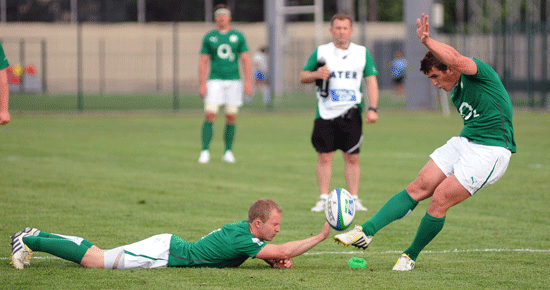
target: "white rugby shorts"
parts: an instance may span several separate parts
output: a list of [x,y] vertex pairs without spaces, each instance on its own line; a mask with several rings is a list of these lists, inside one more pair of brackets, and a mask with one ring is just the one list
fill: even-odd
[[232,106],[241,107],[243,103],[243,86],[242,81],[238,80],[212,80],[207,80],[207,93],[204,100],[205,104],[211,104]]
[[430,156],[430,157],[443,172],[447,176],[454,173],[458,180],[472,195],[481,189],[493,184],[503,176],[508,166],[510,158],[512,153],[507,149],[502,147],[482,145],[471,142],[466,138],[462,137],[452,137],[446,144],[436,149]]
[[159,234],[138,242],[129,245],[121,246],[124,250],[124,262],[123,269],[137,269],[162,268],[167,267],[169,255],[170,243],[173,234]]

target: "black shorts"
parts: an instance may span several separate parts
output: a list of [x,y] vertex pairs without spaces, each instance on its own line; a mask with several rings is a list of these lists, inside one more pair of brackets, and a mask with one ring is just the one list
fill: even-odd
[[339,149],[348,154],[352,154],[359,153],[362,140],[362,116],[357,108],[353,108],[344,115],[332,120],[327,120],[319,118],[314,121],[314,126],[311,140],[314,147],[318,153],[326,153],[335,151]]

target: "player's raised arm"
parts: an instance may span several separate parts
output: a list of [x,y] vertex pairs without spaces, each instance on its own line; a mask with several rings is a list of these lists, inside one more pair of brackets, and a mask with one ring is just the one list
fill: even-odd
[[428,16],[423,13],[419,19],[417,19],[417,34],[422,43],[442,62],[460,73],[471,75],[477,74],[477,65],[473,60],[460,54],[457,50],[450,46],[432,39],[429,34],[429,27]]

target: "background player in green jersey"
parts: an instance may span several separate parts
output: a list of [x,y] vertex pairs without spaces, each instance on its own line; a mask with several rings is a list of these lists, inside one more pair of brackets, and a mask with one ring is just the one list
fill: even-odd
[[9,86],[7,78],[7,67],[10,65],[4,52],[2,44],[0,42],[0,125],[4,125],[10,122],[10,115],[8,110],[9,108]]
[[324,240],[330,235],[331,227],[327,222],[319,234],[303,240],[293,241],[278,245],[265,243],[273,240],[280,230],[282,208],[271,199],[259,199],[251,205],[248,214],[248,219],[232,224],[227,224],[221,228],[213,231],[196,242],[188,242],[177,236],[170,234],[160,234],[138,242],[108,250],[102,250],[85,239],[78,237],[48,233],[28,227],[12,236],[12,249],[11,264],[18,269],[22,269],[31,262],[33,251],[47,252],[60,258],[78,263],[87,268],[126,269],[147,268],[180,267],[213,267],[218,268],[237,267],[250,258],[257,258],[265,260],[268,264],[275,268],[291,268],[293,264],[292,258],[302,254]]
[[434,86],[451,92],[453,101],[464,121],[464,127],[459,137],[453,137],[444,145],[435,150],[417,178],[402,191],[393,196],[373,217],[363,224],[346,233],[334,236],[336,241],[345,245],[353,245],[359,248],[367,248],[376,232],[392,222],[405,217],[413,210],[420,201],[431,198],[427,211],[419,226],[415,237],[412,243],[399,258],[393,270],[406,271],[414,269],[418,255],[427,244],[433,240],[443,227],[446,215],[448,209],[470,197],[480,190],[498,181],[505,173],[511,156],[516,150],[512,120],[512,107],[510,99],[497,73],[488,65],[479,60],[463,56],[450,46],[436,41],[429,36],[428,16],[423,15],[417,21],[417,33],[419,38],[429,51],[421,62],[421,69],[431,80]]
[[[221,4],[216,6],[214,16],[217,28],[207,33],[203,39],[199,64],[199,76],[200,86],[199,93],[205,103],[205,121],[202,127],[202,149],[198,163],[207,163],[210,159],[209,147],[213,134],[213,123],[221,105],[225,106],[226,125],[224,131],[225,153],[221,160],[232,163],[236,161],[232,152],[232,148],[235,134],[235,122],[238,111],[243,102],[243,85],[240,79],[239,66],[239,58],[242,62],[244,77],[244,91],[248,96],[252,96],[252,72],[250,56],[244,36],[238,31],[232,30],[230,26],[231,14],[225,5]],[[207,82],[207,69],[209,61],[211,65],[209,79]]]

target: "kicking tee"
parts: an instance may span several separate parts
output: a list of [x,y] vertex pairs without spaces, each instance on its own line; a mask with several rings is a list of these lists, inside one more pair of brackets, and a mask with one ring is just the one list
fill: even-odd
[[512,121],[513,112],[510,98],[497,73],[487,64],[479,60],[474,58],[478,71],[476,75],[469,75],[461,74],[459,81],[451,91],[451,99],[461,115],[464,121],[464,127],[460,135],[475,143],[490,146],[499,146],[509,149],[512,153],[516,153],[516,146]]
[[362,79],[369,76],[378,75],[378,71],[374,62],[368,50],[363,46],[352,43],[351,42],[347,50],[338,49],[333,42],[320,46],[312,53],[302,70],[311,71],[317,71],[317,60],[324,58],[327,66],[331,74],[329,80],[329,95],[325,98],[321,97],[318,89],[317,94],[318,104],[316,118],[333,119],[342,115],[352,107],[357,106],[361,113],[363,108]]
[[4,52],[2,44],[0,42],[0,70],[7,68],[9,65],[8,59],[7,58]]
[[212,30],[205,35],[202,43],[201,54],[206,54],[211,56],[211,69],[209,79],[228,80],[236,80],[240,79],[238,60],[240,54],[249,50],[244,37],[239,31],[233,30],[226,32],[221,32],[217,30]]
[[179,237],[173,235],[171,239],[169,252],[168,267],[215,267],[219,268],[232,267],[237,267],[249,258],[254,258],[257,253],[267,244],[254,236],[250,231],[248,222],[245,219],[239,222],[225,225],[220,229],[215,230],[202,238],[196,242],[188,242]]

